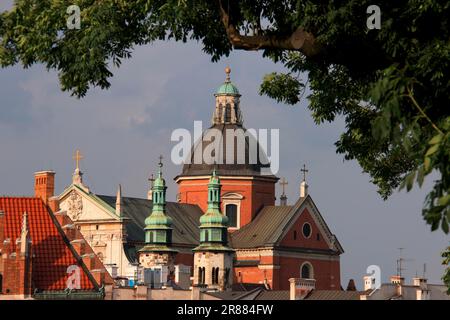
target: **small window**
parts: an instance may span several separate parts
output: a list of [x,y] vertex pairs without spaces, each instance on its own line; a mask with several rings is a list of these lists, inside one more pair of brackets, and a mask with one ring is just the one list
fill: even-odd
[[238,227],[237,222],[237,205],[235,204],[227,204],[226,207],[226,216],[227,216],[229,220],[228,225],[230,227],[234,227],[234,228]]
[[99,230],[99,225],[96,225],[96,230]]
[[309,238],[311,235],[311,225],[309,223],[305,223],[302,228],[302,231],[305,238]]
[[297,239],[297,231],[294,231],[293,234],[294,241],[295,240]]
[[311,279],[312,277],[311,270],[311,266],[307,263],[305,263],[301,268],[301,278],[306,279]]
[[317,241],[320,241],[321,237],[320,239],[320,233],[317,233],[316,237]]

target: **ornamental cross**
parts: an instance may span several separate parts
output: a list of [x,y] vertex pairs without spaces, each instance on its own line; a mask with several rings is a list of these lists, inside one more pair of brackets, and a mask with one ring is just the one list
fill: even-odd
[[79,169],[79,161],[85,157],[80,153],[81,152],[77,149],[74,155],[73,156],[73,160],[77,161],[76,162],[76,169]]
[[162,161],[163,157],[161,154],[159,157],[159,161],[158,166],[160,167],[164,166],[163,165]]
[[288,183],[287,180],[283,177],[280,183],[280,184],[282,187],[282,193],[284,196],[285,192],[285,186],[289,184]]
[[151,184],[152,187],[153,185],[154,180],[155,182],[154,176],[155,175],[151,174],[151,177],[148,178],[148,180]]
[[306,173],[310,171],[306,169],[306,165],[304,164],[303,163],[303,168],[300,170],[303,174],[303,181],[306,181]]

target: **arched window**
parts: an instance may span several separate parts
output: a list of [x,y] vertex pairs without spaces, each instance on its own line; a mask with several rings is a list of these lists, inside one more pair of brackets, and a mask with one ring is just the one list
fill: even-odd
[[227,216],[229,220],[228,225],[230,227],[238,227],[237,218],[237,205],[235,204],[227,204],[226,207],[226,216]]
[[[225,270],[224,279],[224,283],[226,287],[228,285],[228,281],[230,274],[230,268],[226,268]],[[240,276],[240,271],[239,274]]]
[[205,267],[202,267],[202,275],[201,284],[205,284],[205,275],[206,271],[205,273]]
[[224,121],[226,123],[231,122],[231,106],[230,104],[226,104],[225,110],[225,114]]
[[154,241],[154,233],[155,232],[151,231],[149,233],[149,243],[153,243]]
[[241,226],[240,213],[241,203],[244,198],[241,194],[233,192],[228,192],[222,195],[223,210],[224,214],[228,217],[229,220],[228,227],[237,229]]
[[0,293],[2,293],[2,290],[3,278],[2,274],[0,274]]
[[202,271],[202,267],[198,267],[198,284],[202,284],[202,278],[203,280]]
[[205,240],[203,241],[208,242],[209,240],[209,230],[205,230]]
[[219,268],[213,267],[212,270],[212,284],[218,284],[218,272]]
[[306,279],[312,279],[313,277],[313,272],[311,264],[307,263],[304,263],[301,267],[301,278]]
[[222,123],[223,109],[223,105],[221,104],[219,104],[217,117],[220,123],[221,121]]

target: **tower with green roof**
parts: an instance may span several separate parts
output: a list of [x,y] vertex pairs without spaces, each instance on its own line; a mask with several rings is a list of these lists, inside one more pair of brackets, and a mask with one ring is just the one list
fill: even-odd
[[226,78],[224,83],[219,87],[215,94],[216,102],[215,111],[212,118],[213,125],[227,124],[242,125],[243,121],[242,116],[239,105],[241,96],[237,87],[231,82],[230,77],[231,70],[228,66],[225,70],[226,74]]
[[177,251],[172,248],[172,218],[166,214],[166,189],[167,189],[164,178],[162,176],[162,163],[161,161],[162,157],[160,157],[159,168],[157,177],[154,181],[152,189],[152,212],[145,220],[145,246],[139,250],[139,263],[145,268],[151,268],[157,266],[167,266],[169,275],[174,273],[174,257]]
[[208,182],[208,206],[207,211],[200,217],[200,244],[194,250],[194,284],[222,290],[230,289],[232,282],[232,273],[234,250],[228,246],[228,218],[222,214],[220,206],[221,202],[220,198],[221,186],[219,177],[215,168]]

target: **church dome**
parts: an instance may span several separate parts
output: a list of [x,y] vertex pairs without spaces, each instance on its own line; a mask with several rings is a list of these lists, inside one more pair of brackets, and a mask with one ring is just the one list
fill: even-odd
[[238,88],[232,83],[230,82],[226,82],[220,86],[216,92],[216,95],[240,95]]
[[[247,131],[243,126],[235,124],[215,124],[204,131],[201,138],[194,145],[189,156],[189,161],[184,164],[181,176],[191,176],[210,175],[212,171],[216,168],[221,176],[257,176],[261,175],[261,169],[270,167],[267,157],[264,152],[258,152],[258,150],[262,150],[256,138],[250,134],[247,134],[243,146],[243,152],[237,147],[238,143],[238,137],[234,137],[234,143],[227,136],[227,130],[234,130],[235,133],[239,129],[244,135]],[[216,156],[214,151],[207,153],[214,147],[209,145],[216,143],[213,139],[208,139],[212,136],[216,137],[216,133],[220,140],[218,141],[219,145],[217,149],[220,154]],[[201,157],[201,163],[196,163],[195,159]],[[210,154],[212,159],[205,159],[204,155],[208,156]],[[229,147],[232,151],[227,153]],[[216,164],[213,162],[216,158]]]
[[239,91],[235,85],[231,82],[230,77],[231,70],[228,66],[225,70],[226,74],[226,80],[218,90],[215,95],[215,108],[212,119],[212,126],[204,131],[201,138],[195,143],[188,158],[183,167],[181,176],[197,176],[210,175],[214,168],[218,170],[222,176],[260,176],[262,168],[270,168],[270,164],[264,150],[260,146],[256,138],[248,132],[243,126],[243,121],[240,106],[240,96]]

